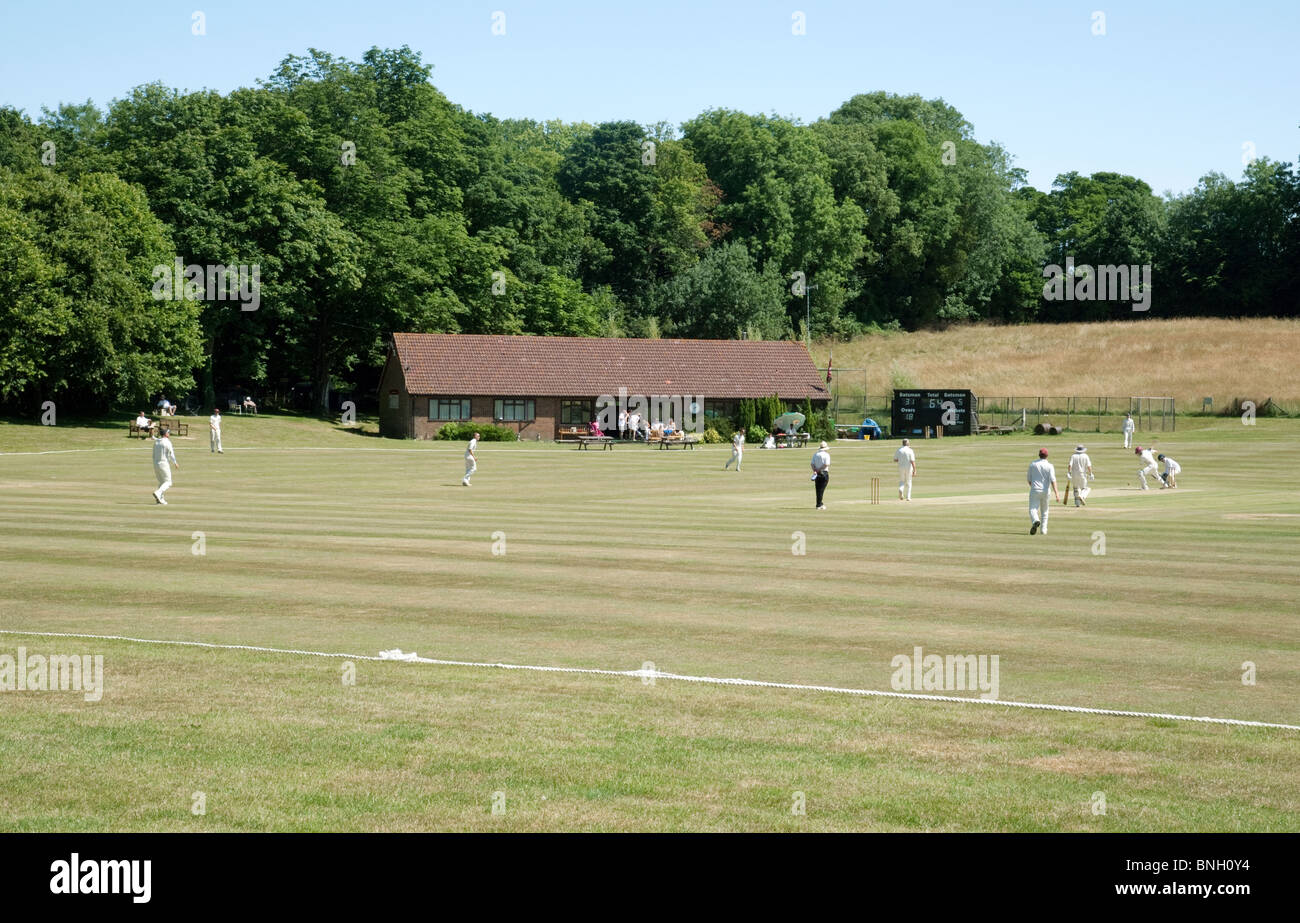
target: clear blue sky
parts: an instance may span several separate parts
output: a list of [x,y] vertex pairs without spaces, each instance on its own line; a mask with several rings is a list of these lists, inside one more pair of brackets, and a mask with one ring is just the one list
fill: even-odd
[[[1115,170],[1144,178],[1157,192],[1186,190],[1211,169],[1240,177],[1244,143],[1252,142],[1257,155],[1294,162],[1300,153],[1300,0],[782,0],[694,0],[489,0],[482,2],[391,0],[73,0],[0,0],[0,102],[38,116],[42,107],[91,99],[101,107],[138,84],[158,80],[174,88],[228,91],[268,76],[282,57],[314,47],[356,60],[368,47],[409,45],[434,66],[433,82],[454,102],[472,111],[513,118],[680,123],[707,108],[723,107],[815,121],[856,93],[880,90],[944,98],[973,123],[978,140],[1002,142],[1041,190],[1060,172]],[[194,10],[206,15],[206,35],[191,34]],[[794,11],[805,13],[806,35],[791,34]],[[1093,35],[1094,10],[1105,13],[1105,35]],[[504,12],[505,35],[492,35],[494,11]]]

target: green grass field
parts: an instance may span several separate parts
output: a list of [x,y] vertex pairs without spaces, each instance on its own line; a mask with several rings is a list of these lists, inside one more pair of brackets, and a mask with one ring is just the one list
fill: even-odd
[[[43,427],[0,422],[0,629],[172,639],[368,655],[393,648],[447,660],[627,670],[652,662],[659,671],[889,691],[895,654],[999,655],[1000,699],[1300,724],[1300,501],[1284,480],[1300,438],[1297,421],[1222,422],[1155,441],[1184,465],[1179,490],[1137,492],[1135,458],[1113,437],[1086,437],[1099,479],[1086,510],[1054,506],[1049,536],[1029,536],[1024,473],[1039,444],[1048,444],[1061,474],[1077,437],[986,437],[920,442],[913,503],[894,500],[893,442],[835,444],[827,512],[814,512],[807,450],[748,451],[742,474],[722,470],[728,449],[579,451],[554,445],[483,444],[473,488],[460,487],[462,445],[382,440],[303,418],[228,419],[225,456],[209,455],[205,437],[176,440],[180,466],[167,508],[154,505],[149,445],[125,439],[125,425]],[[0,652],[103,654],[107,688],[98,703],[67,692],[0,692],[0,829],[25,831],[400,830],[1252,830],[1300,830],[1300,732],[656,679],[357,660],[355,685],[344,685],[341,659],[2,634]],[[881,477],[881,505],[868,503],[870,476]],[[1242,683],[1245,661],[1257,665],[1256,684]]]

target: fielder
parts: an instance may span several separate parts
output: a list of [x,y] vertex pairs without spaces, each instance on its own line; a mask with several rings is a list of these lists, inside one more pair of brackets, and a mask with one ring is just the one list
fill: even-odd
[[1158,454],[1157,459],[1164,462],[1165,466],[1165,472],[1161,475],[1162,483],[1162,490],[1166,487],[1172,488],[1176,488],[1175,476],[1181,472],[1181,467],[1175,460],[1163,454]]
[[1030,487],[1029,500],[1029,511],[1031,519],[1030,535],[1040,531],[1046,535],[1050,506],[1048,492],[1049,485],[1051,494],[1059,501],[1060,499],[1053,465],[1047,461],[1049,451],[1042,447],[1039,451],[1039,458],[1028,467],[1027,481]]
[[213,413],[209,418],[210,434],[210,451],[219,454],[223,454],[221,439],[221,413],[218,408],[214,408]]
[[1124,448],[1126,449],[1131,447],[1132,439],[1135,431],[1136,425],[1131,413],[1128,413],[1123,424]]
[[1090,482],[1095,479],[1090,459],[1083,445],[1078,445],[1069,462],[1067,472],[1066,503],[1073,487],[1075,507],[1086,506],[1086,497],[1090,490]]
[[154,438],[153,453],[153,459],[158,486],[152,494],[158,504],[167,505],[164,494],[172,485],[172,481],[170,465],[180,466],[174,454],[174,449],[169,437],[170,428],[163,426],[160,430],[160,435]]
[[1135,446],[1135,454],[1140,456],[1144,466],[1138,471],[1138,475],[1142,490],[1148,490],[1147,478],[1147,474],[1158,475],[1158,466],[1150,448],[1144,449],[1140,446]]
[[898,465],[899,479],[898,491],[900,501],[910,501],[912,481],[915,474],[915,454],[907,438],[903,438],[900,449],[895,452],[893,461]]
[[728,468],[732,462],[735,462],[737,471],[741,471],[741,465],[743,458],[743,446],[745,437],[743,433],[738,431],[733,435],[732,442],[732,454],[730,458],[724,465],[724,471]]
[[474,453],[481,433],[475,432],[472,438],[469,442],[465,454],[465,474],[461,484],[466,487],[470,486],[470,479],[476,470],[476,458]]

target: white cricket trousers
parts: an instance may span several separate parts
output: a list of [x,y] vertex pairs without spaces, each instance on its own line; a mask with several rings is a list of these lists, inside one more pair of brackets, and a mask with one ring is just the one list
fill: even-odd
[[743,452],[734,448],[731,457],[724,466],[724,470],[730,467],[732,462],[735,462],[737,470],[741,470],[741,465],[743,457]]
[[1138,471],[1138,475],[1141,485],[1141,489],[1148,490],[1147,479],[1148,474],[1158,477],[1158,465],[1151,464],[1146,466]]
[[172,478],[169,464],[166,462],[155,464],[155,471],[158,483],[157,494],[161,497],[172,485]]
[[899,477],[899,487],[898,487],[900,499],[905,499],[910,500],[911,495],[912,477],[912,473],[910,465],[906,469],[900,468]]
[[463,480],[467,484],[476,470],[476,461],[472,458],[466,458],[465,463],[465,474]]
[[1124,431],[1124,448],[1126,449],[1131,448],[1131,444],[1133,435],[1133,431]]
[[222,447],[220,430],[210,430],[210,448],[212,452],[221,452],[223,451]]
[[1081,499],[1086,501],[1086,498],[1090,490],[1089,482],[1086,474],[1076,477],[1071,477],[1070,482],[1075,494],[1075,505],[1078,506]]
[[1050,505],[1050,491],[1035,491],[1031,490],[1029,496],[1029,511],[1031,522],[1040,522],[1040,530],[1045,533],[1047,528]]

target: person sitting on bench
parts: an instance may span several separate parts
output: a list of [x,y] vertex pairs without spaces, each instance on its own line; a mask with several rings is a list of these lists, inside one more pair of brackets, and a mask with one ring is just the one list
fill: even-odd
[[137,428],[147,433],[151,428],[152,422],[142,411],[139,412],[135,422]]
[[245,412],[250,412],[255,415],[258,412],[256,404],[250,396],[246,396],[242,403],[242,410]]
[[602,437],[605,435],[599,426],[597,420],[593,420],[589,425],[589,435],[593,437]]

